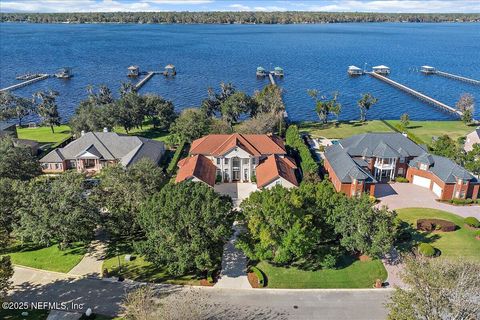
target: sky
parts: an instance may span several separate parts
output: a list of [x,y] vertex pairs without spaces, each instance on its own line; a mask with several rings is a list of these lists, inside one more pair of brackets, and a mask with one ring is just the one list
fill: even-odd
[[361,12],[428,13],[432,12],[437,13],[480,13],[480,0],[455,0],[451,1],[441,0],[331,0],[325,1],[315,0],[199,0],[0,0],[0,12],[99,12],[132,11],[289,11],[326,11],[333,12],[337,11],[352,12],[356,11]]

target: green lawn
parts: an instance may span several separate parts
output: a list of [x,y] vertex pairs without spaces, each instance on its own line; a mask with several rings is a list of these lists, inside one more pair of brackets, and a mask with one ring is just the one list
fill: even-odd
[[[176,276],[169,275],[163,267],[156,265],[145,260],[142,256],[136,255],[130,245],[124,243],[118,244],[111,244],[107,252],[107,257],[103,263],[102,269],[108,269],[110,276],[119,276],[119,261],[121,268],[121,274],[124,278],[138,281],[153,282],[158,282],[186,285],[199,285],[199,278],[194,275]],[[131,261],[125,261],[125,253],[131,253],[135,258]],[[116,255],[116,248],[118,248],[119,256]]]
[[[420,242],[427,242],[436,248],[441,251],[441,257],[445,257],[462,259],[471,259],[480,262],[480,241],[475,239],[475,231],[464,226],[463,218],[453,214],[439,210],[423,208],[406,208],[396,210],[400,219],[408,223],[412,226],[411,231],[413,235],[413,243],[414,245]],[[416,231],[416,220],[421,218],[437,218],[446,220],[456,223],[458,230],[451,232],[437,232],[429,233]]]
[[[7,310],[0,308],[0,319],[7,320],[46,320],[48,316],[49,312],[48,310]],[[27,317],[24,317],[20,314],[25,311],[29,312]]]
[[58,248],[58,245],[54,245],[45,248],[36,246],[29,244],[23,244],[25,245],[18,244],[8,248],[2,253],[10,256],[13,264],[52,271],[62,272],[66,273],[72,269],[76,265],[80,262],[86,252],[86,250],[82,243],[74,243],[71,247],[63,251]]
[[[387,120],[384,122],[380,120],[373,120],[362,123],[356,121],[344,122],[340,122],[337,128],[332,122],[325,125],[315,122],[307,122],[299,123],[300,131],[309,133],[314,137],[322,137],[342,139],[353,135],[370,132],[395,132],[395,130],[388,126],[386,123],[394,127],[401,122],[398,120]],[[464,136],[468,133],[474,130],[475,126],[469,126],[460,121],[411,121],[407,129],[411,133],[421,139],[423,143],[430,144],[433,136],[440,136],[447,133],[453,140]]]
[[[153,126],[149,124],[147,124],[142,127],[142,129],[138,128],[135,128],[129,131],[129,135],[135,135],[150,139],[161,141],[165,141],[169,135],[169,132],[161,130],[157,128],[153,128]],[[120,127],[117,127],[113,130],[118,133],[126,133],[124,129]]]
[[[432,137],[437,137],[446,134],[455,140],[466,135],[474,130],[476,126],[469,126],[465,124],[461,121],[410,121],[407,131],[412,133],[416,136],[423,140],[424,143],[429,144],[432,142]],[[393,126],[397,125],[401,122],[398,120],[387,120],[387,122]]]
[[344,122],[340,122],[337,128],[333,123],[330,123],[323,125],[317,122],[303,122],[298,124],[301,133],[305,132],[310,134],[314,138],[318,137],[322,137],[342,139],[354,135],[369,132],[395,132],[390,128],[386,124],[379,120],[366,121],[368,122],[363,123],[356,121]]
[[375,260],[363,262],[345,257],[343,260],[344,267],[340,269],[329,269],[313,271],[300,270],[294,267],[276,267],[264,261],[260,262],[257,266],[266,276],[267,280],[267,286],[270,288],[296,288],[300,289],[305,288],[371,288],[376,279],[386,280],[387,273],[381,261]]
[[22,128],[17,128],[18,138],[24,139],[37,140],[41,145],[48,144],[54,144],[62,141],[67,138],[71,136],[71,128],[67,125],[63,125],[59,126],[54,126],[54,133],[52,133],[50,127]]

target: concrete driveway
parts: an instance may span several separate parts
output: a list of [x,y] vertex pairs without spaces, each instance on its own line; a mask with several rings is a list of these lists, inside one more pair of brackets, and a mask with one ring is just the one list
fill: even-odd
[[387,205],[389,209],[395,209],[416,207],[429,208],[441,210],[456,214],[463,217],[473,216],[480,219],[480,206],[456,206],[436,201],[437,197],[431,190],[409,183],[395,183],[391,184],[377,184],[375,191],[375,196],[381,201],[380,205]]
[[238,208],[240,204],[244,199],[248,198],[251,193],[258,190],[256,184],[252,183],[223,183],[214,185],[214,190],[218,193],[229,196],[232,198],[235,208]]

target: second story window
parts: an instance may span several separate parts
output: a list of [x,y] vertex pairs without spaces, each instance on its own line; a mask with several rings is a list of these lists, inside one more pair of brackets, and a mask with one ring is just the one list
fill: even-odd
[[218,158],[216,160],[217,165],[220,165],[221,164],[221,160],[222,159]]
[[226,158],[224,160],[224,164],[227,165],[228,165],[229,161],[228,160],[230,159]]

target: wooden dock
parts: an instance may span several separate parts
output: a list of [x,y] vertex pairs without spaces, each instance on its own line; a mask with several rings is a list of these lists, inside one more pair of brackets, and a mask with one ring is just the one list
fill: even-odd
[[373,72],[366,72],[374,77],[387,83],[397,88],[410,94],[419,99],[427,102],[431,104],[439,107],[460,117],[464,114],[458,110],[439,101],[419,92],[399,83],[377,73]]
[[449,78],[465,82],[476,85],[480,85],[480,81],[478,80],[473,79],[457,75],[445,72],[438,70],[437,70],[433,73],[435,74]]
[[273,75],[270,71],[270,73],[268,73],[269,79],[272,85],[276,85],[276,83],[274,79]]
[[19,88],[24,87],[33,83],[49,78],[51,76],[48,74],[41,74],[36,77],[32,79],[24,81],[20,83],[4,88],[0,89],[0,92],[8,91],[12,91]]
[[154,75],[158,73],[159,72],[149,71],[145,77],[141,79],[138,83],[134,85],[133,89],[136,91],[137,91],[151,79]]

